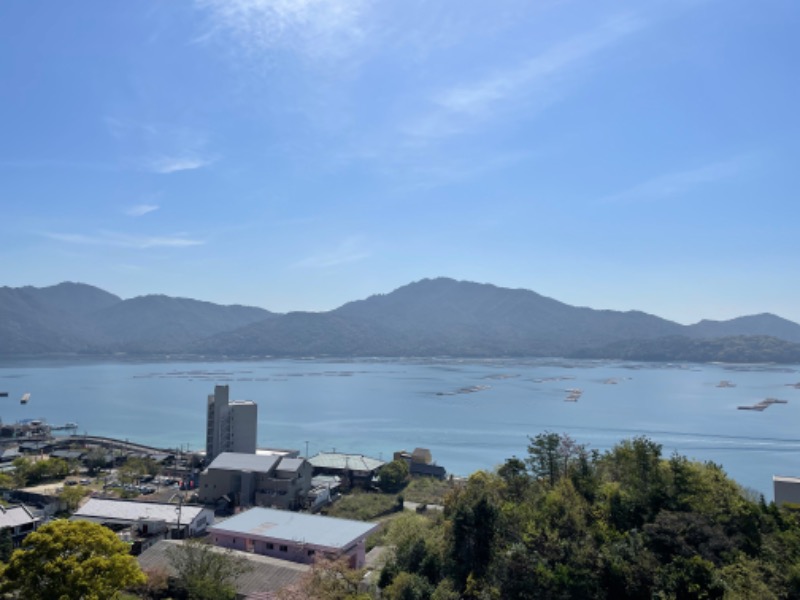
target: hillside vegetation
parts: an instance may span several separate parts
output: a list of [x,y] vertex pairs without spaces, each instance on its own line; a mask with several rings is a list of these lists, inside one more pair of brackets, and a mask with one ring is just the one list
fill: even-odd
[[381,578],[384,599],[416,599],[627,599],[676,598],[776,599],[800,597],[800,523],[797,514],[752,497],[729,479],[717,464],[693,462],[680,455],[663,458],[660,445],[642,437],[621,442],[607,453],[591,452],[568,437],[547,432],[531,439],[526,458],[511,458],[495,472],[477,472],[447,497],[443,516],[404,515],[391,524],[386,540],[396,548]]
[[287,357],[438,357],[442,356],[483,358],[573,356],[678,361],[797,362],[800,355],[800,325],[773,315],[761,314],[724,321],[702,321],[689,327],[639,311],[611,311],[572,306],[527,290],[441,278],[420,281],[325,312],[292,312],[279,315],[256,307],[224,306],[192,299],[150,295],[125,300],[85,284],[65,283],[45,288],[0,288],[0,356],[82,355],[97,356],[172,356],[222,358]]

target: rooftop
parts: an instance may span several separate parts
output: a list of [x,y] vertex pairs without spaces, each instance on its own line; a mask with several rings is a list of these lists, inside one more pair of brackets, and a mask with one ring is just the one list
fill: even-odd
[[0,528],[8,528],[22,525],[33,522],[37,520],[25,506],[19,505],[20,506],[6,507],[0,506]]
[[[179,514],[178,505],[174,504],[142,502],[108,499],[92,498],[72,515],[74,519],[92,519],[135,522],[141,520],[163,521],[169,524],[177,524]],[[180,512],[180,521],[183,525],[190,523],[205,509],[201,506],[191,505],[182,505]]]
[[293,472],[298,471],[302,466],[305,461],[299,458],[289,458],[283,457],[276,469],[280,471]]
[[344,548],[357,539],[372,532],[378,525],[374,523],[357,521],[264,508],[253,508],[209,528],[209,533],[240,534],[257,538],[298,542],[329,548]]
[[357,471],[373,471],[378,469],[385,464],[384,461],[358,454],[328,453],[319,453],[308,460],[316,468],[326,468]]
[[773,476],[773,482],[777,482],[792,483],[800,484],[800,477],[792,476]]
[[247,471],[269,473],[282,458],[279,456],[275,456],[241,453],[223,452],[217,456],[207,468],[208,469]]
[[[245,596],[249,596],[258,592],[275,592],[294,583],[308,571],[311,566],[235,550],[224,550],[211,546],[213,551],[230,555],[248,562],[253,567],[237,577],[233,585],[238,593]],[[137,559],[142,569],[167,568],[170,573],[175,574],[176,570],[171,564],[168,549],[180,546],[183,542],[175,540],[161,540],[143,552]]]

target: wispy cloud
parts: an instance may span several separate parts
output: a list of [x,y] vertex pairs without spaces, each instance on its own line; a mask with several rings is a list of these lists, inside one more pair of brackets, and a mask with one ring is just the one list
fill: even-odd
[[535,56],[512,68],[497,71],[479,80],[461,84],[440,91],[433,96],[434,110],[406,127],[406,133],[419,138],[439,138],[462,132],[468,125],[498,113],[498,108],[514,101],[523,101],[528,115],[532,110],[542,109],[558,99],[565,92],[559,84],[565,76],[600,52],[618,43],[643,28],[646,24],[643,19],[629,15],[612,19],[596,29],[554,45]]
[[139,204],[129,208],[125,211],[128,216],[137,217],[143,216],[154,211],[158,210],[160,207],[154,204]]
[[324,268],[337,266],[343,264],[355,262],[368,258],[371,254],[363,248],[362,238],[358,237],[351,237],[340,243],[336,248],[331,251],[322,253],[305,258],[291,265],[294,268]]
[[157,158],[147,161],[145,166],[150,171],[161,174],[169,174],[182,171],[197,170],[211,165],[216,160],[194,156],[162,156]]
[[161,174],[166,174],[203,168],[213,164],[217,159],[208,150],[207,136],[196,128],[179,125],[136,121],[110,116],[104,116],[103,121],[110,135],[118,141],[130,156],[140,157],[132,160],[131,167]]
[[251,55],[260,54],[266,50],[287,49],[298,52],[311,59],[340,58],[349,54],[362,37],[361,17],[368,5],[365,0],[196,0],[195,5],[209,15],[209,28],[198,38],[197,42],[206,42],[223,32],[232,35],[239,48]]
[[731,179],[751,166],[751,160],[746,157],[737,157],[728,160],[711,163],[698,168],[663,174],[633,186],[621,192],[603,197],[599,201],[608,203],[623,202],[650,201],[664,199],[677,196],[702,185],[714,183]]
[[107,246],[140,249],[145,249],[163,247],[181,248],[202,245],[206,241],[190,237],[185,233],[180,233],[164,236],[140,236],[108,231],[102,231],[92,235],[74,233],[45,232],[41,235],[54,240],[74,244]]

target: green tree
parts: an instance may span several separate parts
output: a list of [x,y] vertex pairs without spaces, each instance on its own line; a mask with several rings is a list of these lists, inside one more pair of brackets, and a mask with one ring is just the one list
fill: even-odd
[[21,548],[13,553],[5,573],[7,589],[18,593],[20,598],[31,600],[109,600],[119,598],[119,591],[130,586],[143,584],[146,580],[134,557],[130,556],[128,546],[118,539],[112,531],[100,525],[85,521],[56,520],[43,526],[26,537]]
[[0,563],[7,563],[13,551],[13,540],[10,528],[5,528],[0,531]]
[[496,543],[495,536],[498,531],[497,526],[499,511],[497,504],[498,479],[483,471],[479,471],[470,476],[465,487],[455,490],[448,498],[445,505],[445,515],[449,522],[449,556],[453,578],[456,583],[462,586],[466,584],[468,577],[482,578],[489,566]]
[[395,460],[381,467],[378,473],[378,485],[382,491],[390,493],[398,492],[404,487],[408,480],[410,471],[407,463],[402,460]]
[[12,464],[14,468],[13,476],[17,487],[21,488],[26,486],[30,477],[30,474],[33,463],[29,458],[23,457],[19,457],[13,460]]
[[250,569],[249,565],[228,551],[222,551],[207,543],[196,539],[190,539],[169,549],[168,557],[177,574],[178,585],[185,591],[189,600],[233,600],[237,594],[234,585],[235,579]]
[[83,460],[86,465],[90,475],[96,475],[99,471],[107,466],[109,462],[107,451],[100,447],[93,447],[86,455]]
[[428,580],[418,575],[406,572],[401,572],[387,588],[383,592],[382,596],[389,600],[429,600],[435,589]]
[[371,595],[359,591],[364,574],[364,570],[356,570],[349,568],[346,559],[335,561],[318,560],[311,569],[299,582],[282,590],[278,594],[279,600],[371,600]]
[[131,457],[118,469],[119,477],[123,482],[130,483],[137,481],[146,475],[154,476],[160,474],[161,468],[153,459],[149,458]]
[[66,486],[59,495],[59,500],[66,505],[67,511],[74,512],[78,507],[81,500],[88,494],[88,489],[79,485],[77,486]]

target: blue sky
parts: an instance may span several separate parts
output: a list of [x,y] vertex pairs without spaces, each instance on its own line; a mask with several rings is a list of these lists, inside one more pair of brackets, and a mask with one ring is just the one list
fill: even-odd
[[45,285],[67,280],[88,282],[124,297],[155,293],[286,310],[325,310],[426,277],[442,276],[527,288],[572,304],[613,309],[640,309],[685,323],[769,311],[800,322],[798,208],[800,5],[794,0],[674,0],[659,2],[482,1],[242,0],[83,2],[5,0],[0,6],[0,285]]

